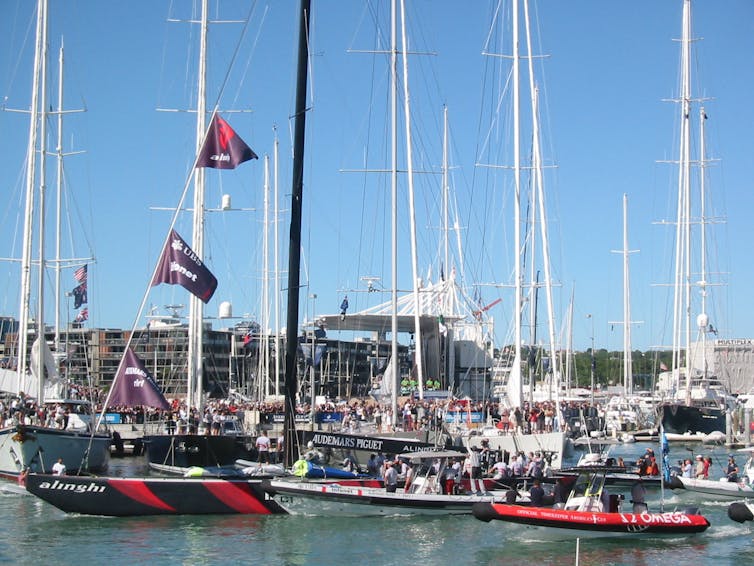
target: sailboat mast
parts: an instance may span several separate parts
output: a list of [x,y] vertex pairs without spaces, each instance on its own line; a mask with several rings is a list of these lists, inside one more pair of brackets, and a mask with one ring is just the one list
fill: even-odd
[[391,0],[391,47],[390,51],[391,97],[391,129],[392,133],[391,150],[391,289],[391,358],[394,362],[394,382],[391,388],[391,400],[392,422],[397,423],[397,391],[400,380],[400,365],[398,362],[398,340],[397,336],[398,326],[397,318],[398,300],[398,263],[397,259],[398,247],[397,240],[398,236],[397,215],[397,174],[398,170],[397,155],[397,41],[397,0]]
[[449,257],[449,234],[450,230],[449,223],[449,194],[448,171],[448,110],[446,105],[443,109],[443,145],[442,168],[442,199],[443,221],[443,244],[444,250],[443,257],[444,269],[448,276],[450,272]]
[[60,322],[61,310],[60,306],[61,288],[61,267],[62,193],[63,155],[62,149],[63,121],[63,75],[64,53],[62,42],[59,51],[58,99],[56,159],[57,170],[56,181],[57,185],[56,196],[56,228],[54,278],[55,284],[55,326],[54,343],[56,351],[60,351]]
[[281,352],[280,319],[280,283],[279,260],[279,213],[278,206],[279,200],[278,185],[279,142],[277,136],[277,130],[275,127],[275,136],[273,148],[274,199],[274,296],[274,322],[275,336],[274,340],[275,348],[275,372],[274,393],[276,396],[280,394],[280,385],[279,381],[281,360],[280,356]]
[[628,246],[628,201],[627,194],[623,194],[623,287],[624,291],[623,312],[624,336],[624,394],[628,396],[633,395],[632,359],[631,320],[630,297],[629,256],[630,252]]
[[285,411],[284,434],[285,462],[286,468],[292,464],[297,455],[294,420],[295,400],[297,386],[296,363],[299,298],[301,231],[303,191],[303,174],[305,139],[306,97],[309,57],[308,48],[311,0],[301,0],[299,22],[297,77],[292,178],[291,205],[287,310],[285,382]]
[[27,358],[31,287],[31,278],[34,206],[34,192],[36,165],[36,148],[38,132],[39,92],[39,80],[41,76],[44,35],[43,31],[46,27],[46,0],[39,0],[37,7],[36,39],[30,115],[29,136],[27,154],[26,187],[21,267],[21,292],[19,314],[18,347],[17,353],[18,383],[19,390],[25,389],[25,383],[28,366]]
[[514,263],[515,291],[514,306],[515,342],[514,349],[515,353],[514,365],[510,373],[518,378],[517,389],[514,393],[516,399],[511,400],[513,406],[521,406],[523,396],[523,385],[520,375],[521,375],[522,309],[522,280],[521,251],[521,206],[520,119],[520,64],[519,59],[518,0],[515,0],[513,4],[512,20],[513,24],[513,49],[512,53],[513,61],[513,107],[514,183],[515,196],[514,201]]
[[47,108],[47,73],[48,51],[47,24],[47,3],[44,3],[44,22],[42,42],[40,101],[40,132],[39,141],[40,149],[39,180],[38,251],[39,273],[37,291],[38,295],[37,316],[37,337],[39,348],[37,359],[37,367],[32,369],[36,374],[37,398],[41,404],[44,400],[45,338],[44,286],[45,260],[45,230],[46,190],[47,122],[46,118]]
[[406,32],[405,9],[405,0],[401,0],[402,60],[403,64],[404,117],[407,154],[407,173],[409,200],[410,241],[412,265],[415,346],[414,359],[419,400],[423,399],[424,378],[423,371],[423,351],[421,331],[421,307],[419,282],[417,240],[416,231],[415,194],[414,188],[411,131],[410,99],[408,75],[408,49]]
[[[684,0],[683,8],[680,113],[681,122],[676,229],[674,299],[673,366],[674,378],[678,381],[676,386],[680,386],[681,368],[685,367],[686,387],[686,403],[690,404],[690,341],[691,316],[690,293],[691,276],[690,259],[690,170],[691,166],[690,153],[690,108],[691,104],[690,83],[690,65],[691,25],[690,0]],[[682,348],[684,356],[681,360]]]
[[[187,386],[187,406],[189,410],[195,407],[202,412],[203,370],[202,356],[203,352],[203,321],[204,303],[192,293],[189,298],[189,311]],[[208,0],[202,0],[202,11],[200,27],[200,42],[197,95],[196,146],[196,154],[200,151],[206,128],[206,66],[208,23]],[[200,260],[204,262],[204,237],[205,205],[204,201],[205,169],[200,167],[194,170],[194,188],[192,249]]]
[[[270,395],[269,331],[270,308],[269,295],[269,225],[270,163],[269,156],[265,155],[264,164],[264,219],[263,242],[263,278],[261,311],[262,317],[262,326],[260,364],[260,370],[258,375],[264,379],[264,398]],[[260,397],[262,390],[260,386]]]
[[701,234],[700,239],[700,279],[697,284],[701,289],[701,310],[698,316],[697,324],[702,344],[702,370],[706,379],[708,371],[707,352],[707,332],[709,321],[706,309],[707,290],[706,245],[706,210],[705,203],[706,195],[705,172],[706,163],[705,142],[705,133],[706,115],[704,107],[700,107],[700,174],[700,230]]

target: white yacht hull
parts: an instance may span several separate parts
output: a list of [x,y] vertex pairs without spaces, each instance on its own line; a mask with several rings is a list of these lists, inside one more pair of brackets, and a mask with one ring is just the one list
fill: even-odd
[[492,502],[505,500],[502,493],[496,496],[488,495],[448,495],[436,493],[405,493],[401,491],[391,493],[382,488],[354,487],[330,484],[272,480],[263,482],[263,488],[286,512],[296,515],[335,516],[362,516],[447,515],[456,514],[471,515],[472,505],[477,502]]
[[68,431],[28,425],[19,430],[16,426],[0,429],[0,476],[16,478],[24,467],[29,466],[33,472],[51,473],[53,464],[61,457],[70,475],[78,472],[88,453],[88,465],[80,471],[99,472],[108,469],[111,439],[109,435],[96,435],[92,437],[89,433]]
[[692,492],[722,497],[726,497],[739,499],[748,498],[754,498],[754,490],[749,484],[728,481],[724,477],[720,480],[715,480],[680,477],[676,478],[682,483],[685,490]]

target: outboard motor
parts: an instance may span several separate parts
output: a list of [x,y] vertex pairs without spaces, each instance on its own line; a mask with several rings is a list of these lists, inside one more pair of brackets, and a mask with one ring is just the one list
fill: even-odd
[[735,502],[730,504],[728,508],[728,514],[729,518],[737,522],[742,523],[749,521],[754,521],[754,515],[751,510],[745,503]]

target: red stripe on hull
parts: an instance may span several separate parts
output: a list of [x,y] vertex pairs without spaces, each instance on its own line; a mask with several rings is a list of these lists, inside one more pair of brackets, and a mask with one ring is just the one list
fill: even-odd
[[137,480],[117,479],[119,480],[109,481],[107,484],[117,491],[137,502],[166,511],[175,512],[175,509],[156,496],[141,480]]
[[242,514],[271,514],[271,512],[249,489],[247,485],[239,485],[228,482],[206,483],[205,485],[208,491],[216,498],[224,504]]

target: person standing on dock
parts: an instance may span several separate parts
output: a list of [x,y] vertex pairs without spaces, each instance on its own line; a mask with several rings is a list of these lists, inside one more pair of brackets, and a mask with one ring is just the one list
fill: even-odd
[[258,452],[258,462],[268,464],[270,463],[269,455],[270,443],[270,439],[263,431],[258,437],[256,441],[256,445]]

